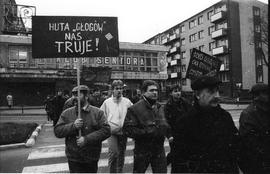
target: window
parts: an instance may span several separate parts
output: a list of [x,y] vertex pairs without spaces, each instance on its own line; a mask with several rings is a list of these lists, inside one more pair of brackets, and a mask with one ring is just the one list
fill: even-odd
[[202,30],[198,32],[198,38],[201,39],[203,38],[203,30]]
[[157,66],[157,58],[152,58],[152,66]]
[[213,48],[214,50],[215,46],[215,41],[210,43],[209,44],[209,51],[212,51]]
[[179,28],[178,28],[176,29],[175,30],[175,34],[177,34],[177,36],[180,32]]
[[215,31],[215,26],[213,25],[214,26],[210,26],[208,29],[208,35],[211,35],[212,32]]
[[222,73],[220,73],[220,78],[222,82],[228,82],[229,80],[229,74],[226,72]]
[[179,41],[181,42],[181,46],[185,45],[185,38],[183,38]]
[[181,33],[185,31],[185,28],[183,24],[181,27],[180,25],[180,31]]
[[224,57],[220,57],[221,62],[222,61],[220,70],[222,71],[227,70],[229,70],[229,57],[227,56],[222,56]]
[[227,27],[227,22],[221,22],[223,23],[216,24],[215,29],[218,30],[223,28],[226,29]]
[[151,66],[151,58],[147,57],[149,58],[146,58],[146,66]]
[[199,16],[198,19],[198,25],[202,24],[203,22],[203,16]]
[[181,82],[182,85],[185,86],[187,85],[187,83],[186,79],[182,79]]
[[18,66],[22,67],[26,67],[27,64],[29,59],[29,55],[28,51],[29,49],[27,47],[23,46],[9,46],[9,63],[10,67],[14,67]]
[[258,72],[257,75],[257,82],[263,82],[263,76],[262,72]]
[[260,8],[256,7],[253,7],[253,12],[254,16],[260,16]]
[[197,40],[197,33],[193,34],[189,36],[189,41],[192,42],[193,42]]
[[174,47],[180,47],[180,42],[176,42],[175,44],[174,42]]
[[263,59],[260,57],[258,57],[256,61],[257,62],[257,66],[259,66],[263,65]]
[[261,48],[262,46],[262,42],[255,42],[255,48]]
[[207,18],[209,21],[211,17],[214,13],[214,11],[212,10],[208,12],[207,14]]
[[183,50],[180,54],[181,58],[184,59],[186,58],[186,52],[184,51]]
[[182,65],[181,66],[181,72],[186,72],[186,65],[184,64]]
[[203,52],[204,52],[204,45],[202,45],[198,47],[199,50]]
[[189,22],[189,27],[190,29],[195,27],[197,25],[196,20],[196,19],[193,20]]
[[226,39],[219,39],[221,40],[217,40],[216,43],[216,47],[227,46],[228,46],[228,40]]
[[256,32],[260,33],[261,31],[261,26],[259,25],[255,25],[255,32]]

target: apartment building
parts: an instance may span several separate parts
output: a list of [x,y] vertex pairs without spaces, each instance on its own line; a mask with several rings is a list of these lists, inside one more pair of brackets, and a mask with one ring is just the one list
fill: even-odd
[[[181,84],[184,91],[191,91],[190,83],[190,79],[186,79],[186,72],[189,62],[192,48],[196,48],[210,55],[214,56],[222,61],[220,71],[218,76],[223,83],[221,87],[221,95],[233,97],[240,91],[243,95],[256,83],[268,83],[268,67],[264,61],[263,56],[268,60],[268,47],[263,43],[264,35],[263,27],[268,20],[268,4],[255,0],[223,0],[215,4],[163,32],[156,35],[143,43],[163,45],[170,47],[167,56],[168,68],[167,66],[168,77],[167,84]],[[267,27],[265,31],[268,33]]]

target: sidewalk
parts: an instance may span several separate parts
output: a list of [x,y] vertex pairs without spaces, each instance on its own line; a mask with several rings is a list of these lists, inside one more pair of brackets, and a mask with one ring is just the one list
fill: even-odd
[[65,139],[63,138],[60,139],[60,138],[55,137],[54,132],[54,128],[52,124],[44,124],[42,130],[40,132],[39,136],[37,137],[35,145],[32,147],[35,148],[46,146],[56,145],[65,144]]

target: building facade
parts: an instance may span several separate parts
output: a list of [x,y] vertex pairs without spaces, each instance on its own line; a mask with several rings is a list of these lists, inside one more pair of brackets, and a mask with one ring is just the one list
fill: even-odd
[[[20,19],[19,10],[24,5],[17,6],[14,1],[1,1],[0,8],[6,13],[0,13],[0,75],[0,106],[6,105],[6,95],[10,92],[13,96],[15,105],[42,105],[47,95],[52,94],[53,96],[58,89],[69,91],[77,84],[77,78],[76,69],[79,58],[57,58],[35,59],[32,56],[32,45],[31,26],[28,28],[23,22],[24,20]],[[107,57],[81,58],[82,67],[89,69],[99,67],[109,67],[111,71],[110,80],[103,84],[81,76],[81,84],[85,84],[90,87],[97,87],[106,90],[112,80],[117,79],[122,79],[127,86],[126,90],[129,96],[132,96],[134,91],[139,88],[145,79],[152,79],[157,81],[160,85],[162,91],[165,91],[165,81],[167,78],[167,68],[166,59],[167,47],[161,45],[141,44],[135,43],[119,42],[120,54],[118,57]],[[25,8],[30,9],[35,7],[25,6]],[[10,19],[7,23],[7,18]]]
[[244,95],[255,83],[268,83],[268,67],[263,59],[263,55],[268,63],[268,39],[265,45],[264,40],[268,38],[268,28],[263,25],[268,26],[268,5],[256,0],[222,0],[188,19],[153,37],[143,43],[163,45],[171,47],[167,55],[168,69],[167,67],[168,77],[167,84],[181,84],[184,91],[191,91],[190,80],[185,78],[189,62],[192,48],[196,48],[210,55],[214,56],[222,61],[222,63],[219,74],[219,78],[223,83],[221,87],[221,95],[226,96],[235,97],[239,90]]

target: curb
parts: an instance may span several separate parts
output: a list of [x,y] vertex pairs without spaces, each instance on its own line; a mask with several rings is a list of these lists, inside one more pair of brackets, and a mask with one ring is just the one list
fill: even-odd
[[43,124],[42,124],[38,126],[37,126],[35,130],[35,132],[34,130],[32,134],[25,144],[26,147],[31,147],[35,144],[36,140],[36,138],[39,134],[39,133],[42,128]]
[[18,143],[14,144],[2,145],[0,146],[0,150],[4,150],[18,148],[27,147],[27,148],[31,147],[35,144],[36,140],[36,138],[39,134],[39,133],[43,126],[43,124],[40,124],[40,125],[36,127],[36,128],[32,133],[30,137],[27,141],[26,143]]

